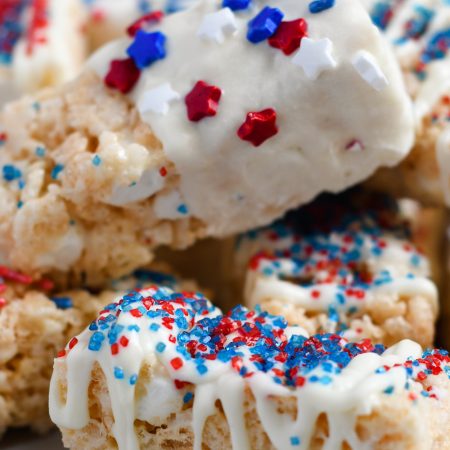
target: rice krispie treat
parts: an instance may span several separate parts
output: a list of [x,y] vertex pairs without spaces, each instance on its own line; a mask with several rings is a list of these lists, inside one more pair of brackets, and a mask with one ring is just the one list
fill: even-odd
[[126,296],[120,302],[109,305],[85,332],[74,338],[56,360],[51,384],[50,411],[52,419],[61,429],[65,446],[72,449],[113,449],[126,450],[171,448],[188,449],[340,449],[450,449],[450,360],[446,351],[432,350],[423,351],[418,343],[405,340],[386,350],[382,345],[373,345],[368,339],[352,344],[336,334],[325,334],[306,337],[299,328],[287,326],[283,318],[239,307],[224,316],[203,297],[179,294],[167,289],[153,289]]
[[324,10],[305,0],[278,0],[270,7],[264,5],[240,11],[244,3],[234,2],[222,10],[217,2],[205,1],[189,10],[168,16],[155,28],[132,29],[130,38],[109,44],[94,56],[84,74],[73,83],[9,105],[0,118],[6,136],[0,156],[2,204],[0,210],[0,254],[8,264],[35,273],[70,271],[78,277],[85,273],[90,283],[122,274],[150,261],[152,248],[164,244],[180,248],[193,243],[198,237],[227,235],[268,223],[293,206],[306,202],[323,190],[336,191],[365,178],[379,166],[396,164],[407,152],[413,140],[411,111],[398,67],[386,44],[357,0],[342,0]]
[[21,93],[34,91],[40,88],[65,82],[77,75],[86,56],[85,39],[82,28],[86,18],[85,11],[80,0],[1,0],[0,5],[0,104],[17,96]]
[[244,293],[245,301],[251,306],[258,305],[273,314],[282,314],[290,324],[299,324],[310,333],[325,332],[342,332],[346,338],[352,340],[366,338],[389,345],[405,338],[413,338],[425,346],[432,345],[438,309],[437,289],[430,277],[429,259],[414,245],[410,228],[399,211],[396,203],[383,196],[358,195],[351,191],[339,196],[325,196],[270,226],[244,235],[238,241],[235,259],[236,271],[245,272],[244,266],[248,267]]
[[53,358],[72,336],[82,331],[104,306],[128,290],[157,283],[175,288],[193,288],[192,283],[179,281],[168,273],[144,269],[139,270],[132,276],[115,281],[107,288],[97,293],[92,293],[84,289],[79,289],[63,292],[53,292],[51,282],[47,280],[34,280],[28,276],[11,270],[4,267],[0,267],[0,408],[0,435],[9,427],[18,427],[29,426],[40,432],[47,430],[51,424],[48,415],[48,392]]
[[450,204],[450,54],[448,50],[450,45],[450,3],[445,0],[400,0],[386,1],[362,0],[370,11],[375,24],[385,32],[388,39],[392,44],[398,60],[402,68],[408,89],[413,99],[417,134],[415,146],[406,159],[394,170],[380,170],[370,183],[384,191],[388,190],[400,196],[413,196],[423,202],[437,205]]
[[83,0],[88,9],[88,20],[86,28],[90,49],[93,50],[110,41],[124,36],[127,28],[133,23],[143,17],[149,20],[158,20],[166,13],[172,13],[186,8],[193,4],[196,0]]

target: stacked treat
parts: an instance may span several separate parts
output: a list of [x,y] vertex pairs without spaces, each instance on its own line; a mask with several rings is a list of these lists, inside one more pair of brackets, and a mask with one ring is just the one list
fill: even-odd
[[[41,433],[56,423],[67,449],[366,449],[450,449],[450,358],[445,350],[432,349],[444,276],[445,211],[425,207],[444,204],[448,196],[445,164],[448,148],[446,137],[450,6],[444,0],[373,2],[358,0],[205,0],[152,5],[144,1],[8,1],[0,12],[5,34],[4,85],[30,92],[44,86],[52,86],[5,105],[0,114],[0,291],[0,434],[11,427],[30,426]],[[209,293],[220,305],[213,304],[182,272],[201,278]],[[186,248],[205,238],[215,238],[203,250]],[[29,73],[41,68],[48,75],[40,81]],[[95,48],[100,47],[82,68],[81,61]],[[175,250],[169,259],[162,246]],[[58,30],[67,26],[64,40]],[[166,263],[182,268],[179,274]]]

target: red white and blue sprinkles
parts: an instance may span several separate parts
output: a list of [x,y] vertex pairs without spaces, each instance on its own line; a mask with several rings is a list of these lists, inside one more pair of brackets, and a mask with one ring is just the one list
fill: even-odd
[[[98,361],[108,380],[116,425],[115,437],[121,449],[126,441],[128,450],[138,449],[133,427],[129,428],[127,417],[135,411],[135,387],[139,382],[140,369],[151,359],[153,365],[161,364],[167,372],[166,394],[180,399],[180,404],[191,405],[195,412],[197,401],[209,411],[209,405],[226,394],[231,401],[224,403],[226,416],[232,412],[239,418],[244,412],[241,393],[244,385],[252,390],[259,408],[268,408],[265,414],[273,415],[273,421],[264,421],[265,431],[277,448],[308,448],[312,433],[301,425],[305,416],[296,421],[271,409],[268,397],[278,395],[298,397],[299,414],[319,414],[323,411],[333,421],[336,413],[340,415],[342,427],[354,427],[354,422],[346,419],[349,410],[341,411],[340,401],[335,397],[334,411],[321,401],[312,394],[319,388],[323,395],[336,396],[333,386],[366,392],[366,398],[404,393],[414,403],[419,396],[438,400],[441,393],[433,388],[433,377],[439,375],[450,376],[450,359],[447,352],[442,350],[423,350],[410,341],[405,341],[385,352],[383,345],[374,345],[368,340],[352,343],[335,334],[322,334],[306,337],[287,325],[285,320],[257,309],[253,311],[240,306],[224,315],[199,293],[177,293],[169,289],[152,287],[141,291],[133,291],[106,307],[84,333],[73,339],[59,356],[58,364],[67,363],[70,395],[65,405],[59,401],[55,374],[50,395],[52,417],[58,423],[59,416],[69,417],[73,411],[85,411],[74,407],[71,401],[87,402],[87,396],[91,365]],[[230,425],[233,447],[238,449],[247,444],[245,422],[232,421]],[[209,412],[201,420],[194,413],[192,426],[195,434],[194,448],[201,448],[201,431]],[[366,360],[363,380],[350,377],[351,367],[359,367]],[[80,376],[72,378],[72,359],[83,366]],[[340,442],[331,427],[329,440]],[[89,418],[83,414],[75,419],[80,424]],[[282,430],[275,430],[274,423],[282,424]],[[218,391],[211,390],[214,386],[220,386]]]
[[[410,287],[435,301],[438,293],[427,275],[429,270],[427,259],[412,243],[408,226],[400,221],[396,203],[383,196],[369,196],[361,207],[352,197],[354,191],[339,196],[326,196],[266,228],[245,234],[238,241],[236,250],[246,256],[250,247],[254,253],[250,260],[248,270],[248,280],[258,279],[257,286],[249,282],[247,300],[252,304],[264,302],[266,288],[268,298],[277,298],[286,302],[298,302],[306,310],[327,312],[333,330],[345,332],[349,325],[349,318],[359,315],[376,295],[399,295]],[[341,321],[341,312],[346,313],[345,321]]]

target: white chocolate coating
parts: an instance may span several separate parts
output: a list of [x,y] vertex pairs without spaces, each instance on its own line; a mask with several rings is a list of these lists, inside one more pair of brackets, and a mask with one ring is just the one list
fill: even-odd
[[[393,56],[361,6],[355,0],[338,0],[333,8],[318,14],[310,14],[307,0],[279,0],[269,5],[281,8],[287,21],[302,17],[307,21],[309,43],[330,42],[328,47],[315,46],[316,51],[330,51],[329,65],[318,53],[312,64],[320,63],[319,72],[308,65],[309,76],[297,63],[302,50],[289,56],[263,42],[255,45],[246,40],[247,22],[265,5],[262,1],[249,11],[235,13],[236,32],[226,32],[222,43],[197,36],[205,15],[220,10],[217,2],[206,0],[191,9],[167,17],[151,31],[160,30],[167,36],[167,57],[156,62],[142,72],[140,80],[129,96],[138,106],[148,92],[168,82],[181,99],[171,101],[167,113],[163,114],[150,110],[142,116],[151,126],[180,176],[179,195],[187,208],[189,216],[198,218],[207,224],[209,235],[224,235],[267,223],[288,209],[306,202],[324,190],[335,192],[366,178],[379,166],[395,164],[405,156],[412,143],[412,120],[409,102]],[[195,123],[188,121],[184,99],[199,79],[222,89],[217,115]],[[236,133],[249,111],[258,111],[272,107],[277,113],[278,134],[256,147],[238,137]],[[131,40],[125,39],[106,46],[93,56],[89,64],[102,76],[106,74],[112,59],[124,58]],[[354,54],[365,51],[389,83],[379,91],[364,79],[353,65]],[[363,151],[348,151],[347,147],[355,140],[362,143]]]
[[[312,365],[302,373],[305,377],[303,385],[296,387],[288,386],[269,369],[263,371],[253,358],[255,347],[243,345],[237,347],[243,367],[253,372],[251,376],[240,376],[231,363],[218,358],[205,360],[199,365],[197,358],[181,357],[178,348],[184,346],[183,336],[195,340],[197,335],[189,335],[190,331],[201,323],[202,316],[207,321],[216,317],[221,321],[220,311],[207,303],[193,316],[187,313],[181,297],[177,302],[167,301],[175,309],[165,317],[185,317],[191,324],[180,329],[177,322],[166,328],[158,313],[163,310],[152,305],[147,316],[144,307],[142,316],[123,311],[117,315],[114,309],[102,313],[97,324],[100,330],[110,330],[108,334],[110,342],[127,337],[127,344],[113,355],[107,342],[93,351],[95,331],[87,330],[78,337],[75,346],[67,347],[65,357],[56,360],[50,393],[50,412],[52,420],[62,428],[76,430],[85,427],[89,423],[88,389],[94,364],[98,363],[106,378],[114,417],[113,434],[120,450],[139,450],[134,427],[135,419],[162,424],[165,418],[180,411],[183,405],[183,393],[174,389],[171,379],[193,384],[192,428],[194,433],[194,450],[202,449],[202,432],[206,419],[214,413],[216,399],[220,399],[229,425],[233,450],[246,450],[250,449],[244,417],[244,392],[249,388],[255,399],[257,416],[274,447],[283,450],[308,449],[317,418],[324,412],[329,422],[329,435],[325,438],[324,449],[338,449],[345,441],[354,449],[367,448],[355,431],[356,416],[370,413],[384,395],[408,391],[413,397],[421,393],[423,387],[416,380],[417,373],[424,368],[411,362],[422,357],[422,348],[412,341],[405,340],[380,354],[375,349],[357,352],[340,368],[334,363]],[[278,411],[274,398],[296,398],[297,415],[295,419]],[[143,387],[146,394],[136,396],[136,376],[144,365],[150,365],[155,373]],[[297,365],[301,371],[315,359],[314,343]],[[277,332],[280,318],[269,316],[260,317],[261,323]],[[67,385],[66,402],[60,398],[60,376],[64,371]],[[172,295],[170,290],[156,290],[152,288],[142,292],[144,296]],[[237,330],[226,334],[225,350],[234,339],[244,335]],[[292,348],[286,350],[288,357],[296,357],[295,348],[301,352],[302,344],[289,341]],[[306,340],[298,331],[286,329],[288,340],[298,335],[301,342]],[[139,300],[122,307],[141,309]],[[447,370],[445,356],[436,374]],[[255,326],[251,319],[244,319],[239,325]],[[336,354],[337,361],[345,353],[340,348]],[[334,349],[342,339],[334,335],[335,342]],[[172,364],[176,359],[181,360],[181,366]],[[201,365],[207,369],[202,372],[197,369]],[[429,394],[440,395],[431,388]],[[236,314],[242,318],[239,312],[231,315],[233,321]],[[319,343],[317,353],[322,353]],[[114,323],[104,327],[102,323]],[[315,338],[326,340],[327,336]]]

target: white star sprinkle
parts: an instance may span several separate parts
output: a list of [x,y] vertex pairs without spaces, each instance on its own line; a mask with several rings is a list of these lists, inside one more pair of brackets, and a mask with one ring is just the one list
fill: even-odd
[[377,63],[375,59],[371,54],[364,50],[360,50],[353,55],[352,62],[353,66],[362,78],[377,91],[381,91],[388,85],[388,81],[380,68]]
[[237,23],[233,12],[228,8],[224,8],[216,12],[207,14],[206,14],[203,19],[198,31],[198,36],[202,38],[214,41],[221,44],[225,38],[225,34],[230,35],[234,33],[237,29]]
[[316,41],[310,38],[304,37],[301,42],[300,48],[291,61],[296,65],[302,68],[307,77],[312,80],[316,80],[323,71],[336,67],[337,63],[332,57],[331,53],[333,45],[330,39],[326,38],[322,39]]
[[148,112],[152,112],[163,115],[167,114],[169,110],[169,103],[175,100],[180,99],[180,95],[175,91],[171,87],[170,83],[164,83],[145,92],[141,98],[138,103],[138,109],[141,114],[144,114]]

